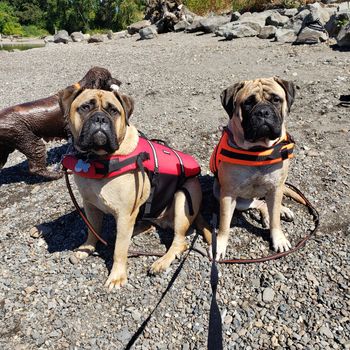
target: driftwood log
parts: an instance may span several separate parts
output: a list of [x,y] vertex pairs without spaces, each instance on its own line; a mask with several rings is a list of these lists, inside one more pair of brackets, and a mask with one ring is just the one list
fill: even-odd
[[191,22],[196,15],[187,9],[183,4],[181,0],[148,0],[148,1],[145,13],[145,19],[150,21],[152,24],[156,25],[158,33],[165,33],[170,31],[174,31],[174,25],[182,20],[186,20]]

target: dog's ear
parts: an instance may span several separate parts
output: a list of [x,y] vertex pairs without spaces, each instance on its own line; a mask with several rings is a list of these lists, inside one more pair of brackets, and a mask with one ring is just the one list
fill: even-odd
[[281,85],[285,92],[287,101],[288,111],[289,112],[293,103],[295,98],[296,90],[294,83],[289,81],[284,80],[278,77],[274,77],[274,80],[280,85]]
[[220,96],[222,105],[231,119],[235,110],[235,98],[239,90],[244,86],[244,82],[240,82],[233,85],[222,91],[221,95]]
[[74,84],[69,86],[65,89],[60,91],[58,94],[59,98],[59,102],[61,109],[63,112],[64,116],[67,116],[69,112],[71,105],[74,100],[83,90],[78,82]]
[[118,92],[120,87],[122,84],[122,82],[115,78],[112,78],[108,80],[107,85],[107,87],[108,85],[111,91],[115,91]]
[[113,91],[115,95],[122,105],[123,108],[125,112],[126,120],[126,121],[129,126],[129,119],[131,116],[134,110],[134,99],[131,97],[120,93],[116,91]]

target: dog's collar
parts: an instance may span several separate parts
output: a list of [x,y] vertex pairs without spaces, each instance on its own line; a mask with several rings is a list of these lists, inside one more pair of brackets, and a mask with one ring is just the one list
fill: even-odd
[[263,166],[270,165],[282,162],[287,159],[293,158],[294,141],[292,137],[287,133],[285,137],[281,139],[271,147],[267,148],[262,147],[258,147],[248,150],[241,149],[235,144],[231,132],[226,127],[223,131],[222,136],[211,157],[210,162],[210,168],[213,173],[217,174],[219,163],[223,161],[228,163],[249,166]]

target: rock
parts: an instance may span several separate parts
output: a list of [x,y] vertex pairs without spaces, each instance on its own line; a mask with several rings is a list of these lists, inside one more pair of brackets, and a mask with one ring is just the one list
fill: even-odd
[[289,20],[289,17],[281,15],[279,12],[273,12],[270,16],[266,18],[266,25],[272,25],[276,27],[281,27],[285,25]]
[[330,18],[330,20],[326,23],[325,28],[327,31],[330,37],[336,37],[339,33],[343,26],[342,23],[346,23],[350,22],[350,13],[346,12],[341,12],[343,13],[339,13],[333,14]]
[[323,25],[324,25],[328,22],[330,18],[330,14],[329,11],[322,7],[320,3],[316,2],[315,3],[309,4],[305,7],[311,12],[305,17],[304,21],[304,25],[308,23],[312,23],[318,21]]
[[203,27],[202,26],[201,21],[203,18],[204,17],[196,16],[190,26],[187,27],[185,31],[191,33],[197,32],[199,31],[203,31]]
[[258,35],[259,38],[263,39],[267,39],[274,38],[277,30],[275,26],[270,25],[262,28],[261,29]]
[[269,288],[265,288],[262,294],[262,299],[265,303],[269,303],[273,301],[275,294],[274,290],[272,288],[268,287]]
[[30,237],[34,238],[38,238],[41,237],[41,233],[39,231],[37,227],[32,227],[34,228],[31,228],[29,233]]
[[221,26],[225,24],[230,22],[230,18],[227,16],[213,16],[201,20],[200,23],[202,27],[202,31],[203,31],[206,33],[213,33]]
[[236,26],[231,30],[228,30],[223,33],[223,35],[227,40],[231,40],[235,38],[252,37],[257,35],[259,33],[253,29],[249,26],[247,26],[243,24],[240,25]]
[[310,14],[310,10],[309,10],[305,8],[302,8],[304,9],[300,9],[302,10],[300,11],[295,15],[294,19],[304,21],[305,18]]
[[291,18],[290,18],[288,22],[283,26],[283,29],[292,29],[296,35],[300,32],[303,26],[303,21],[300,19],[298,19],[295,17]]
[[325,326],[323,326],[319,329],[319,333],[322,335],[325,335],[327,338],[332,339],[334,338],[333,334],[329,328],[328,327],[324,325]]
[[325,31],[320,30],[311,28],[309,27],[304,27],[298,35],[297,39],[296,39],[295,43],[300,44],[315,44],[326,41],[329,37],[328,38],[328,33]]
[[70,36],[73,42],[81,42],[85,40],[84,35],[82,32],[72,32]]
[[350,47],[350,23],[347,24],[347,25],[342,28],[337,36],[337,45],[340,47]]
[[151,22],[148,20],[141,20],[143,21],[139,21],[132,24],[127,27],[127,30],[130,35],[135,35],[133,34],[139,33],[140,30],[151,25]]
[[240,19],[241,15],[238,11],[236,11],[231,14],[231,18],[230,21],[232,22],[236,21]]
[[298,13],[298,9],[294,8],[289,8],[291,9],[285,9],[283,13],[283,15],[289,17],[293,17]]
[[141,29],[139,32],[141,40],[151,39],[155,38],[158,34],[157,31],[157,27],[154,25],[147,27]]
[[91,37],[91,35],[89,34],[83,34],[85,42],[86,41],[88,41]]
[[174,25],[174,28],[175,32],[183,31],[187,29],[191,24],[185,20],[182,20],[180,21]]
[[260,32],[263,26],[261,25],[261,21],[260,23],[257,21],[245,21],[240,23],[243,25],[248,26],[250,27],[258,33]]
[[88,39],[88,43],[97,43],[104,42],[104,36],[101,34],[95,34],[93,35]]
[[277,29],[276,32],[275,37],[277,42],[288,43],[293,43],[296,39],[297,37],[294,31],[295,30],[285,29]]
[[47,36],[44,38],[44,42],[47,43],[53,43],[54,41],[54,36],[50,35],[48,36]]
[[113,38],[113,31],[112,30],[108,30],[107,34],[107,38],[110,40],[114,39]]
[[67,43],[72,41],[72,40],[69,35],[67,31],[65,30],[61,30],[56,34],[54,36],[54,42],[57,43],[63,43],[67,44]]

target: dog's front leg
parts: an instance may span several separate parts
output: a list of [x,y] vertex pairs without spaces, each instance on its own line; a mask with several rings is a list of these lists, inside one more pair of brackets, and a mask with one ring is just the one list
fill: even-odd
[[105,285],[111,291],[114,287],[119,288],[127,283],[127,261],[128,251],[130,244],[136,218],[137,217],[130,217],[130,214],[126,215],[119,214],[119,218],[116,218],[117,226],[117,233],[115,246],[113,258],[113,264],[112,269],[108,278]]
[[[100,234],[102,228],[103,216],[103,212],[88,202],[84,201],[83,205],[87,217],[89,221],[97,233]],[[89,229],[87,239],[75,252],[75,256],[79,259],[85,259],[95,251],[97,240],[96,236]]]
[[281,226],[280,220],[280,216],[282,204],[283,190],[283,186],[278,186],[277,188],[270,192],[266,195],[266,202],[268,209],[270,220],[270,233],[273,247],[275,251],[280,252],[288,251],[291,247],[290,243],[282,231]]
[[[230,230],[230,225],[235,208],[236,204],[236,197],[233,197],[232,194],[221,189],[220,198],[220,217],[219,230],[217,236],[217,248],[216,261],[225,257],[226,250],[229,238]],[[211,246],[209,251],[211,255]]]

